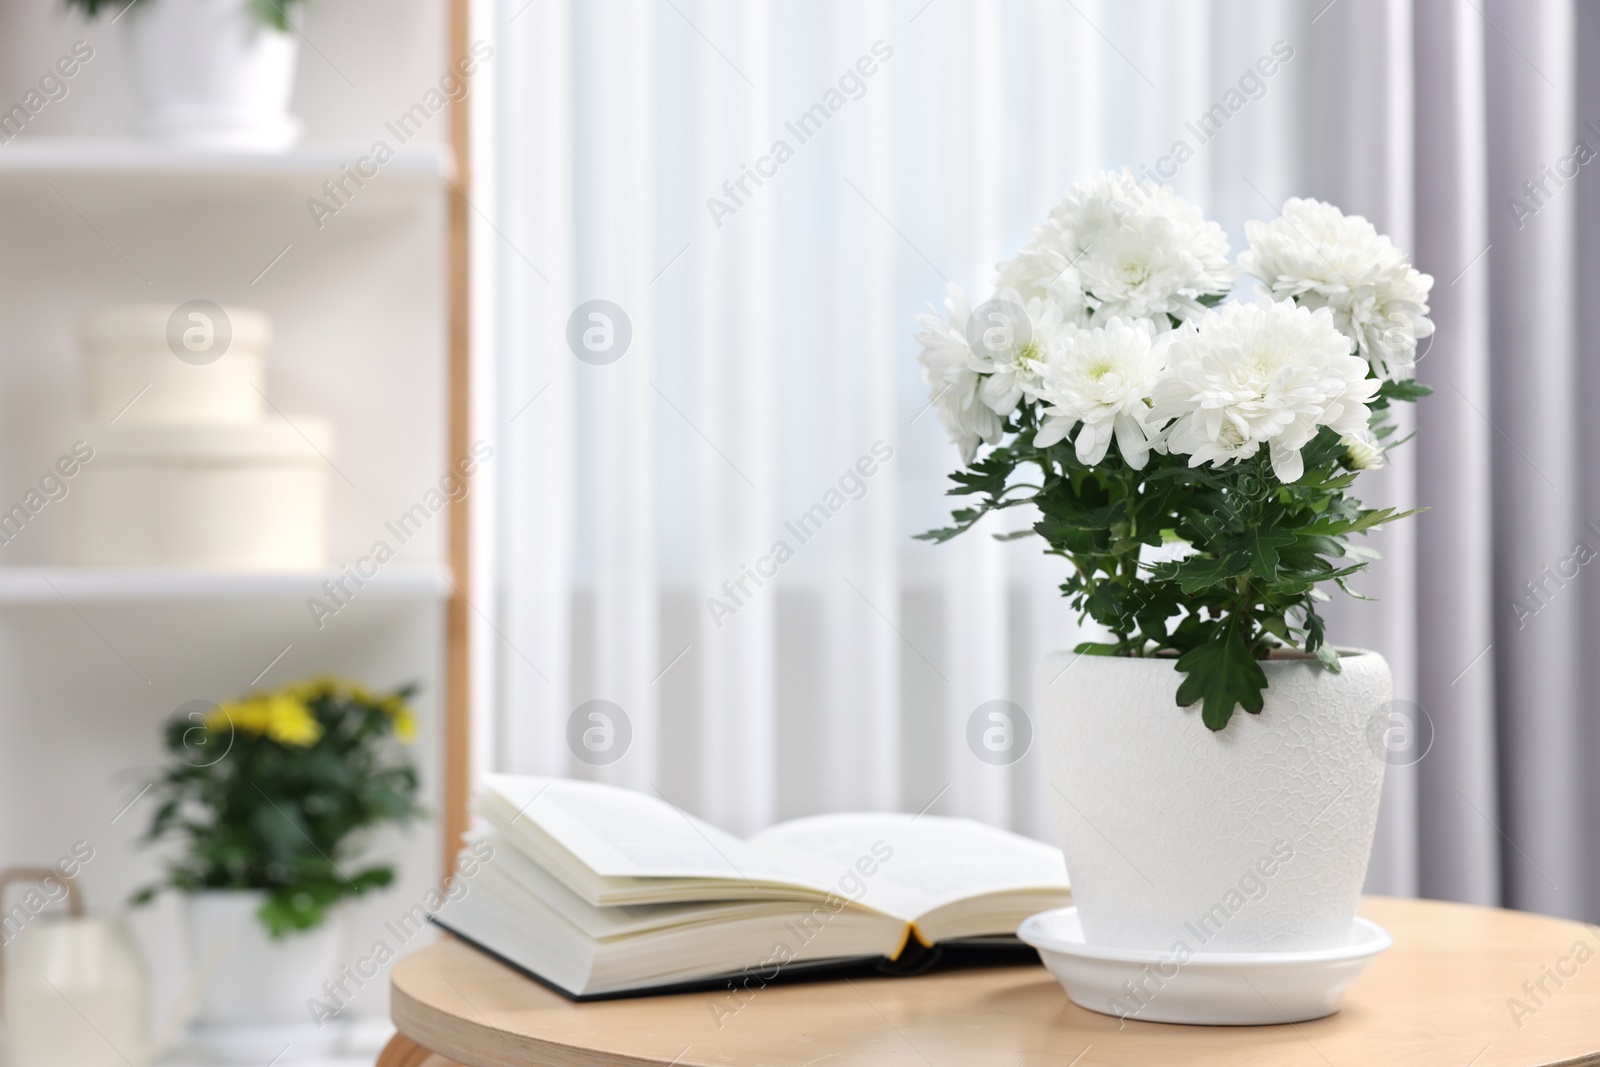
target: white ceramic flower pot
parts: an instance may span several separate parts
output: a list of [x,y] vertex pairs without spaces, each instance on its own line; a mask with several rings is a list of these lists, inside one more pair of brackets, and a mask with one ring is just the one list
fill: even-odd
[[1392,684],[1386,662],[1374,652],[1352,651],[1342,655],[1342,673],[1329,673],[1307,658],[1263,662],[1269,683],[1262,714],[1236,712],[1226,730],[1214,734],[1202,724],[1198,707],[1180,708],[1174,700],[1181,677],[1170,658],[1137,659],[1054,653],[1046,659],[1040,680],[1042,731],[1068,870],[1087,943],[1130,949],[1170,951],[1180,940],[1190,952],[1265,952],[1327,949],[1346,943],[1368,866],[1385,764],[1373,720],[1386,724]]
[[127,20],[134,85],[135,125],[141,135],[203,148],[264,151],[283,150],[298,141],[302,124],[288,114],[299,44],[294,34],[263,24],[250,10],[249,0],[142,0],[128,12]]
[[215,890],[196,893],[188,897],[188,931],[191,965],[200,993],[194,1032],[195,1042],[210,1055],[236,1062],[251,1062],[291,1044],[295,1056],[326,1054],[337,1045],[344,1029],[338,1020],[317,1024],[307,1006],[308,999],[323,996],[322,983],[339,978],[344,945],[342,916],[337,908],[320,927],[272,940],[256,914],[266,895],[261,891]]

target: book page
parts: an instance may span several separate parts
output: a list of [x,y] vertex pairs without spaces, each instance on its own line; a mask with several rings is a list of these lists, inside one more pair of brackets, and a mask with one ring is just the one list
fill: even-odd
[[479,802],[486,816],[514,840],[518,835],[518,823],[527,822],[545,833],[584,866],[603,878],[713,879],[758,885],[791,885],[822,893],[830,892],[826,870],[809,857],[770,855],[654,796],[607,785],[576,780],[507,775],[487,775]]
[[833,890],[847,896],[859,890],[862,903],[910,920],[945,905],[991,894],[1028,890],[1067,891],[1068,885],[1063,854],[1054,847],[968,819],[898,814],[836,814],[804,818],[779,824],[753,836],[748,843],[762,849],[806,851],[831,860],[840,871],[853,871],[856,877],[836,878]]
[[480,888],[525,913],[535,914],[547,909],[597,942],[630,937],[668,928],[715,923],[761,916],[791,917],[808,914],[814,902],[767,900],[737,900],[665,904],[596,906],[589,904],[560,881],[498,836],[491,834],[483,838],[494,845],[493,860],[484,863],[469,888]]

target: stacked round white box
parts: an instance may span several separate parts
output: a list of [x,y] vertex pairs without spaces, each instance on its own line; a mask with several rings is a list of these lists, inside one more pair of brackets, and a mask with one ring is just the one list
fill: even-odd
[[271,322],[262,312],[196,306],[113,306],[89,315],[83,325],[89,423],[77,432],[95,451],[74,489],[67,551],[70,562],[95,564],[166,565],[285,570],[318,568],[326,564],[328,468],[333,444],[330,424],[319,418],[283,415],[267,403],[264,366]]

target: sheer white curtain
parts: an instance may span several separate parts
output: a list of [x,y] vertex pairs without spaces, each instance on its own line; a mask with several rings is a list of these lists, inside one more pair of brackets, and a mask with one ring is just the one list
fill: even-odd
[[[1245,219],[1270,217],[1288,195],[1321,195],[1370,218],[1435,274],[1440,331],[1422,372],[1444,393],[1422,417],[1429,437],[1400,454],[1367,496],[1436,510],[1374,541],[1388,557],[1364,584],[1382,603],[1340,606],[1341,642],[1380,648],[1395,666],[1397,696],[1422,703],[1436,723],[1435,753],[1391,776],[1372,881],[1377,889],[1527,904],[1576,914],[1591,906],[1600,847],[1573,822],[1584,803],[1575,761],[1596,750],[1573,687],[1598,634],[1592,591],[1563,598],[1565,638],[1540,649],[1509,639],[1503,601],[1580,527],[1594,471],[1556,457],[1558,491],[1508,467],[1499,428],[1525,427],[1530,449],[1578,448],[1571,414],[1539,421],[1536,398],[1505,369],[1525,327],[1573,411],[1583,380],[1572,334],[1572,196],[1537,220],[1545,232],[1469,264],[1501,224],[1500,187],[1564,153],[1576,96],[1571,3],[1473,5],[1442,0],[1099,2],[1095,0],[483,0],[481,31],[497,49],[480,97],[476,192],[483,434],[495,442],[497,488],[480,557],[489,673],[480,725],[489,767],[596,777],[653,792],[738,832],[813,810],[876,807],[964,814],[1050,837],[1049,792],[1035,751],[1004,767],[977,758],[966,741],[973,712],[995,699],[1032,711],[1036,664],[1080,635],[1055,587],[1064,575],[1035,543],[970,536],[937,548],[910,539],[946,516],[945,477],[955,461],[918,376],[914,319],[954,281],[975,292],[1070,184],[1105,166],[1146,167],[1204,206],[1240,246]],[[632,339],[615,362],[578,358],[568,343],[573,312],[601,299],[623,309]],[[627,752],[610,763],[571,741],[570,718],[593,699],[626,716]],[[1516,856],[1523,846],[1566,879],[1554,893]],[[1525,304],[1495,304],[1502,280]],[[1550,545],[1530,532],[1548,518]]]
[[[910,539],[945,517],[945,477],[954,461],[915,364],[914,319],[954,281],[974,291],[1071,182],[1107,164],[1153,164],[1261,56],[1309,25],[1270,3],[1239,6],[972,2],[743,3],[726,0],[506,2],[485,20],[498,50],[483,202],[493,203],[495,380],[488,426],[500,441],[494,763],[502,768],[593,775],[655,792],[737,830],[815,809],[873,807],[957,812],[1047,835],[1048,790],[1031,755],[1007,766],[980,761],[967,745],[968,719],[986,701],[1009,700],[1028,713],[1038,660],[1079,635],[1055,588],[1064,576],[1034,545],[972,536],[936,549]],[[1204,202],[1220,174],[1246,160],[1266,195],[1281,198],[1292,178],[1298,76],[1291,61],[1225,133],[1175,173],[1177,188]],[[577,359],[566,342],[570,312],[595,298],[621,306],[632,330],[626,353],[605,366]],[[627,716],[631,748],[617,761],[596,767],[568,747],[567,718],[592,699],[612,701]],[[1222,210],[1228,224],[1270,209],[1236,195]]]

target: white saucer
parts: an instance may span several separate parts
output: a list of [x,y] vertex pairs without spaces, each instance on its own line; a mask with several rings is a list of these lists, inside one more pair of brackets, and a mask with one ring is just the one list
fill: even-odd
[[1392,937],[1376,923],[1355,918],[1346,945],[1314,951],[1239,953],[1191,952],[1185,961],[1177,944],[1172,951],[1122,949],[1086,944],[1076,906],[1038,913],[1021,923],[1018,938],[1037,949],[1074,1004],[1100,1013],[1144,1021],[1220,1025],[1256,1025],[1306,1021],[1334,1013],[1338,998],[1372,958],[1392,944]]

